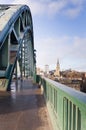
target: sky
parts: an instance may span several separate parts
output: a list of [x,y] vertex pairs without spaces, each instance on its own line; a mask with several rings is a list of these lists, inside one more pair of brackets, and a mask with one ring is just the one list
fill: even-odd
[[36,62],[37,67],[44,69],[44,67],[47,63],[49,65],[49,69],[52,70],[56,68],[57,59],[59,59],[60,67],[61,70],[65,70],[69,69],[81,71],[86,71],[86,25],[86,0],[0,0],[0,3],[3,4],[25,4],[29,6],[31,11],[33,20],[34,38],[34,44],[36,51],[36,56],[37,64]]

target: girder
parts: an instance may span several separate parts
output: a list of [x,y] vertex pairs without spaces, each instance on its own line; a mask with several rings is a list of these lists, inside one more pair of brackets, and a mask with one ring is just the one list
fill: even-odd
[[[20,76],[21,78],[24,76],[28,77],[29,76],[35,77],[35,68],[36,62],[34,52],[34,46],[33,31],[33,27],[31,13],[29,7],[25,5],[4,5],[3,7],[3,4],[0,8],[1,9],[0,22],[0,81],[3,82],[3,78],[4,79],[7,81],[5,85],[2,86],[2,84],[0,86],[0,90],[10,90],[10,84],[13,76],[16,71],[16,76],[17,78],[17,74],[19,70],[21,74]],[[19,69],[16,69],[17,65]]]

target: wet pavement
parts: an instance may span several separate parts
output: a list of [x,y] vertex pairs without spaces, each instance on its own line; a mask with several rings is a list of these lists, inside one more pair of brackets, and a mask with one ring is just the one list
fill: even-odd
[[26,80],[24,79],[22,82],[18,83],[18,87],[15,87],[15,82],[12,83],[12,91],[10,92],[0,92],[0,130],[53,130],[51,124],[47,109],[45,103],[43,95],[41,89],[39,88],[34,84],[33,85],[30,79]]

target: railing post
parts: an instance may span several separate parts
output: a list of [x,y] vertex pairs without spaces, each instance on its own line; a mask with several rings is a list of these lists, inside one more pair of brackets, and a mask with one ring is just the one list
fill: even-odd
[[75,90],[71,88],[56,82],[44,77],[39,77],[39,81],[38,79],[39,82],[41,78],[43,82],[41,82],[44,89],[44,95],[49,112],[51,119],[54,130],[85,130],[86,128],[86,121],[85,123],[86,117],[86,96],[85,94]]

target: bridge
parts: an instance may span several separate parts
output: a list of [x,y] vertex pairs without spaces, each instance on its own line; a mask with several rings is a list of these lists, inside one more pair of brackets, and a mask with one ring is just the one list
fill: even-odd
[[34,41],[33,26],[31,13],[29,7],[25,5],[0,5],[0,130],[8,130],[6,129],[13,130],[48,130],[46,129],[53,130],[86,130],[86,94],[83,93],[72,89],[64,85],[58,83],[47,78],[36,75],[36,53],[34,47]]

